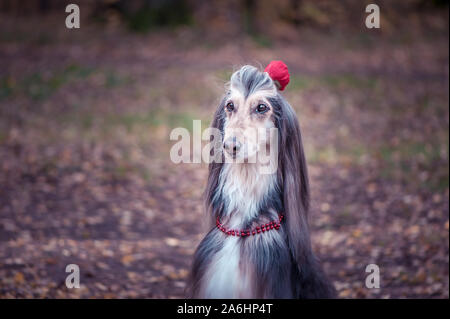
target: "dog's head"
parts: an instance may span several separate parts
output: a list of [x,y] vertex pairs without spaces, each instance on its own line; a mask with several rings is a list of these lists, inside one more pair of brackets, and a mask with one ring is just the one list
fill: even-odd
[[[226,153],[211,162],[207,191],[207,202],[208,206],[212,205],[214,194],[223,165],[225,157],[238,158],[236,157],[248,158],[267,148],[273,140],[269,134],[254,134],[255,131],[264,131],[276,129],[277,155],[277,168],[276,173],[279,187],[283,193],[286,214],[293,213],[294,225],[301,219],[305,218],[309,205],[309,190],[307,169],[299,123],[295,112],[279,91],[276,83],[267,72],[263,72],[252,66],[246,65],[232,74],[226,93],[215,113],[211,127],[220,130],[222,138],[214,143],[221,143],[221,145],[211,145],[216,149],[224,148]],[[297,229],[292,231],[297,233]]]
[[244,66],[232,75],[229,85],[229,89],[223,101],[222,111],[223,123],[223,147],[226,159],[248,160],[255,159],[261,150],[267,151],[269,144],[270,129],[276,128],[276,123],[277,105],[272,105],[272,101],[276,99],[278,94],[276,86],[270,77],[266,72],[261,72],[253,66]]

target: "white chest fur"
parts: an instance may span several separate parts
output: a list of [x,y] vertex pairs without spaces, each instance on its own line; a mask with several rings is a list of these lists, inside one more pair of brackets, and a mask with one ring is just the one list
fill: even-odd
[[247,269],[240,259],[240,247],[239,238],[230,236],[225,239],[223,247],[219,252],[215,254],[208,268],[204,277],[204,285],[203,294],[205,298],[250,298],[251,291],[250,282],[250,277]]
[[[264,197],[275,185],[275,175],[260,175],[254,165],[225,165],[219,181],[222,199],[225,203],[226,210],[224,215],[228,215],[227,226],[232,229],[242,229],[243,219],[256,217],[259,211],[259,204]],[[202,286],[202,295],[206,298],[254,298],[254,293],[252,286],[252,281],[253,267],[248,260],[242,260],[241,247],[242,239],[238,237],[228,236],[223,239],[223,246],[213,257],[209,264],[203,279]]]

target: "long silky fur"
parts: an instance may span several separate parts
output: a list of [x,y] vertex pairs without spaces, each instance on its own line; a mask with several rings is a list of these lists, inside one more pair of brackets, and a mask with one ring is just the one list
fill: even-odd
[[[242,296],[250,298],[335,298],[335,289],[327,278],[312,251],[308,222],[309,196],[309,186],[307,169],[300,128],[295,112],[286,100],[278,93],[268,99],[274,110],[274,121],[279,133],[278,169],[276,173],[276,187],[260,200],[258,217],[243,221],[242,228],[247,228],[276,218],[278,212],[283,212],[285,217],[280,230],[245,238],[238,238],[240,252],[239,267],[246,269],[251,281],[248,293]],[[205,277],[214,265],[210,264],[216,254],[223,248],[228,237],[215,227],[216,217],[225,218],[226,203],[220,185],[220,177],[225,165],[223,155],[221,160],[210,163],[205,197],[206,211],[210,217],[211,229],[199,245],[195,253],[188,285],[188,296],[194,298],[203,298],[202,285],[209,279]],[[232,76],[231,85],[238,85],[246,97],[255,91],[273,88],[274,84],[268,75],[250,66],[244,66]],[[216,110],[211,126],[220,130],[223,134],[225,119],[224,106],[229,90]]]

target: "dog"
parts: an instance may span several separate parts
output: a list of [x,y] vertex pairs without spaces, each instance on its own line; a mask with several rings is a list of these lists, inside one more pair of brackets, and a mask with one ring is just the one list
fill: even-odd
[[[211,127],[220,131],[219,149],[223,149],[223,153],[210,163],[205,197],[206,209],[210,222],[210,230],[198,246],[194,255],[188,286],[188,295],[193,298],[335,298],[335,290],[312,251],[309,228],[307,218],[309,206],[309,183],[300,127],[294,110],[280,93],[290,80],[286,65],[280,61],[273,61],[263,72],[248,64],[233,73],[224,96],[214,115]],[[272,148],[274,141],[278,146],[278,152],[263,164],[258,159],[258,154]],[[256,139],[250,134],[251,130],[276,131],[276,139],[264,138]],[[273,167],[272,171],[262,173],[262,168]]]

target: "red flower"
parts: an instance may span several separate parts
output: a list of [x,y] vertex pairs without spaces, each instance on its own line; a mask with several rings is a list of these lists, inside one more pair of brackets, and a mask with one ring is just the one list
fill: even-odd
[[283,91],[289,82],[290,78],[289,72],[287,67],[285,63],[281,61],[271,61],[267,66],[264,71],[267,72],[272,79],[275,83],[280,91]]

